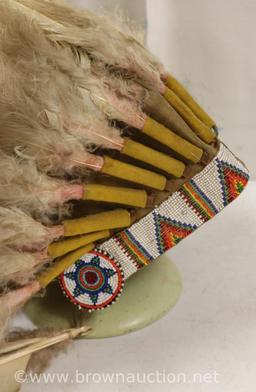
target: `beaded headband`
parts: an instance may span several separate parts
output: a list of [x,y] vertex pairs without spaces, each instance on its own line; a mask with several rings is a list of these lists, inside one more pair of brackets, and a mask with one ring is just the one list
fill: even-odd
[[217,156],[206,166],[204,170],[183,185],[164,202],[157,207],[153,211],[129,228],[118,233],[109,240],[105,241],[95,250],[82,256],[62,273],[60,277],[60,284],[67,297],[75,304],[90,311],[103,308],[110,305],[120,296],[125,280],[168,250],[172,248],[206,222],[211,219],[230,203],[238,197],[248,182],[249,176],[246,168],[230,151],[222,142]]
[[[114,27],[113,21],[85,10],[76,10],[60,1],[38,0],[6,0],[0,6],[2,77],[0,152],[0,213],[2,233],[1,242],[3,271],[0,275],[2,293],[0,300],[7,313],[12,314],[35,294],[58,277],[64,294],[80,308],[90,311],[102,309],[112,304],[120,295],[126,280],[140,269],[174,246],[218,213],[241,193],[249,178],[247,169],[218,138],[218,130],[215,122],[192,97],[189,93],[138,40],[132,29],[118,25]],[[5,287],[15,287],[5,294]]]

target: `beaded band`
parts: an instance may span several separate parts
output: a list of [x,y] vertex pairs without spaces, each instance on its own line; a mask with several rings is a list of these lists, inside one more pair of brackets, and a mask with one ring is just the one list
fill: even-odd
[[[123,230],[100,245],[99,249],[112,257],[123,274],[125,280],[144,266],[148,264],[173,247],[203,224],[212,218],[230,203],[239,196],[248,182],[249,174],[247,168],[230,151],[222,142],[217,156],[202,171],[187,182],[164,202],[145,217],[127,229]],[[79,298],[80,293],[75,293],[67,284],[69,270],[65,270],[61,277],[62,287],[67,294],[75,303]],[[92,309],[102,307],[100,301],[96,303],[90,299],[85,307]]]

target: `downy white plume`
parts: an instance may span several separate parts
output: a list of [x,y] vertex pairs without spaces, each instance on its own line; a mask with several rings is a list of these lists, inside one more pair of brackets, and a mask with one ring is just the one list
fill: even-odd
[[1,246],[7,246],[19,250],[27,249],[28,250],[40,251],[46,249],[51,242],[59,237],[57,227],[54,226],[50,228],[43,225],[21,210],[17,208],[5,208],[0,206],[0,242]]
[[142,111],[140,105],[133,101],[123,96],[119,95],[114,91],[106,85],[104,89],[100,88],[99,90],[95,89],[94,90],[91,95],[93,100],[99,109],[109,118],[114,120],[118,120],[124,122],[133,127],[140,129],[143,127],[145,120],[145,115]]
[[[74,57],[74,52],[71,47],[64,47],[50,41],[42,34],[42,30],[37,24],[31,11],[25,15],[13,8],[5,6],[13,3],[7,1],[4,7],[0,5],[0,22],[3,28],[1,47],[15,71],[18,81],[28,100],[32,96],[34,105],[41,117],[48,121],[48,128],[71,134],[82,142],[89,152],[98,147],[111,148],[118,148],[121,140],[119,130],[109,126],[107,120],[93,104],[87,87],[97,81],[91,77],[90,62],[87,55]],[[72,140],[69,136],[68,145],[72,150]],[[73,145],[75,151],[81,155],[78,146]],[[63,133],[60,138],[65,139]]]
[[25,285],[32,281],[39,266],[42,261],[37,259],[37,255],[32,253],[24,252],[20,252],[4,246],[0,246],[0,289],[5,292],[8,284],[13,283],[17,285]]
[[80,159],[84,153],[83,148],[74,138],[54,128],[49,119],[40,109],[34,99],[25,94],[19,79],[14,70],[1,54],[0,65],[0,85],[1,89],[0,102],[0,121],[1,125],[0,136],[0,141],[1,149],[8,154],[16,154],[24,158],[35,161],[40,170],[59,175],[72,169],[72,156],[78,155]]
[[[122,29],[121,23],[113,24],[113,17],[98,16],[86,10],[79,10],[72,7],[61,1],[37,0],[16,0],[21,4],[26,6],[41,13],[48,18],[57,21],[58,25],[51,24],[50,20],[42,19],[41,24],[51,38],[57,41],[62,41],[80,48],[89,53],[92,57],[118,69],[119,68],[132,75],[148,87],[155,88],[160,91],[163,87],[161,79],[161,74],[162,66],[156,59],[134,36],[127,25]],[[67,29],[61,29],[61,25]]]
[[[5,338],[7,331],[8,331],[9,321],[14,314],[19,310],[34,293],[38,292],[40,288],[33,278],[37,271],[38,265],[36,257],[32,254],[17,252],[5,247],[0,248],[0,277],[1,275],[0,283],[2,292],[0,296],[0,307],[1,311],[0,318],[0,344]],[[33,268],[34,264],[34,271],[24,272],[20,275],[16,268],[20,265],[23,269],[27,264],[28,268]],[[22,286],[22,287],[16,290],[9,290],[8,283],[14,283],[13,280]],[[11,274],[11,267],[8,272],[8,263],[11,259],[11,264],[14,268]]]
[[[91,52],[87,51],[93,59],[91,62],[91,73],[90,78],[84,80],[83,88],[90,92],[90,95],[93,101],[109,118],[124,121],[133,126],[137,126],[136,124],[143,124],[143,121],[137,119],[140,115],[143,100],[147,92],[146,90],[130,79],[122,81],[124,75],[120,72],[122,67],[117,66],[116,76],[109,71],[109,62],[101,58],[101,55],[97,56],[91,56]],[[57,30],[59,35],[62,30],[67,34],[71,27],[66,27],[66,31],[64,26],[40,15],[33,13],[33,15],[46,32]],[[107,34],[103,33],[101,37],[103,47],[113,45],[113,49],[120,53],[120,50],[126,53],[127,49],[127,43],[122,42],[122,50],[119,46],[119,41],[109,36],[113,29],[110,29]],[[75,27],[73,33],[77,41],[74,42],[75,47],[85,48],[79,40],[79,35],[85,36],[88,33],[87,28],[79,32],[77,27]],[[94,40],[101,31],[101,27],[98,26],[93,33],[88,34],[88,43],[94,47]],[[120,105],[122,110],[125,103],[125,98],[118,102],[119,96],[119,91],[124,98],[129,97],[130,102],[126,101],[128,107],[124,110],[125,116],[121,116]],[[57,40],[57,42],[69,42],[63,38],[63,40]],[[81,53],[80,58],[84,57],[85,53]],[[108,41],[108,45],[105,45],[107,36]],[[48,38],[53,39],[51,33]],[[80,42],[76,47],[75,42]],[[139,69],[136,64],[136,69]],[[99,18],[95,16],[96,20]]]
[[67,185],[61,181],[50,178],[43,174],[39,174],[33,161],[25,162],[19,162],[13,157],[7,155],[0,151],[0,202],[2,206],[8,208],[15,207],[19,208],[26,213],[36,217],[45,222],[52,217],[56,215],[56,219],[60,219],[69,214],[69,205],[64,203],[68,200],[72,199],[72,191],[76,191],[76,187]]
[[118,95],[126,98],[132,101],[138,105],[143,107],[145,100],[148,96],[148,90],[144,87],[137,83],[131,78],[124,78],[120,72],[112,72],[110,68],[105,66],[104,64],[99,62],[93,61],[91,67],[94,77],[100,80],[102,85],[106,88],[110,89]]

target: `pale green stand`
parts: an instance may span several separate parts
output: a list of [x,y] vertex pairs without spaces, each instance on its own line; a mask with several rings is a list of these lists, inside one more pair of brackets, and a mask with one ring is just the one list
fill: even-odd
[[164,255],[148,266],[139,271],[126,281],[123,292],[119,300],[114,304],[108,308],[88,314],[88,313],[79,310],[64,297],[57,283],[51,284],[48,288],[44,297],[32,299],[25,307],[25,311],[30,318],[38,327],[69,328],[79,324],[86,324],[93,329],[86,338],[103,338],[121,335],[143,328],[164,316],[168,312],[174,307],[179,298],[181,291],[181,281],[179,273],[175,265],[168,256]]

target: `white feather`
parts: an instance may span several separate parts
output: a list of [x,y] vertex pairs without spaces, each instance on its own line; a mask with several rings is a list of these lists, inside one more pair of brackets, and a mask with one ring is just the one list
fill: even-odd
[[[18,0],[18,2],[46,16],[48,19],[41,19],[41,23],[43,27],[49,34],[51,38],[60,41],[82,48],[94,58],[114,67],[128,72],[138,78],[139,81],[148,86],[161,90],[163,86],[160,73],[163,67],[151,53],[138,41],[125,21],[114,23],[115,18],[105,16],[98,16],[86,10],[79,10],[67,5],[66,2],[42,0]],[[51,24],[51,19],[59,24]],[[60,27],[63,25],[66,29]]]

